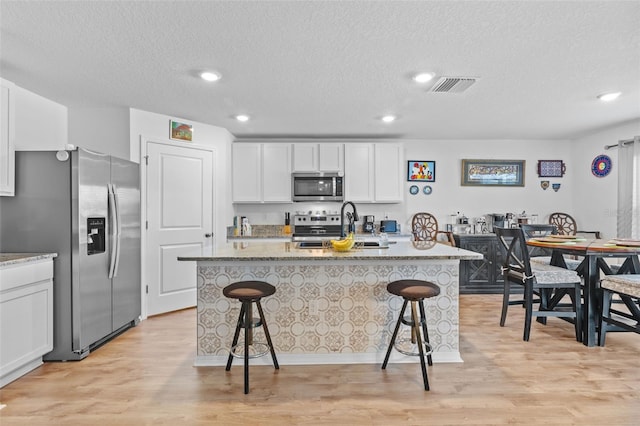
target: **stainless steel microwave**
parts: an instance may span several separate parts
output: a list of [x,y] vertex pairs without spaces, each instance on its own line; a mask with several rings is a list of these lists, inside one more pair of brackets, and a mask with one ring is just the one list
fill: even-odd
[[301,201],[337,201],[339,202],[344,200],[344,178],[337,173],[326,173],[319,172],[315,173],[292,173],[292,201],[296,202]]

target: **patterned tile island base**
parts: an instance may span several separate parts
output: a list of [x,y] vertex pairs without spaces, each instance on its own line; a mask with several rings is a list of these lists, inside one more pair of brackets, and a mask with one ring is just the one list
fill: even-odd
[[[394,280],[408,278],[432,281],[441,287],[441,295],[425,300],[430,341],[434,348],[433,362],[462,362],[459,351],[458,259],[442,258],[403,259],[401,256],[369,259],[356,257],[352,258],[291,259],[267,259],[199,258],[197,272],[197,352],[196,365],[225,365],[241,303],[223,297],[222,288],[231,283],[244,280],[262,280],[276,286],[276,293],[262,300],[266,318],[280,364],[367,363],[382,363],[403,299],[389,294],[385,285]],[[393,350],[390,362],[418,362],[417,357],[408,357]],[[265,341],[261,327],[255,330],[255,341]],[[266,356],[251,362],[271,364],[270,356]],[[400,329],[408,335],[409,327],[404,326]]]

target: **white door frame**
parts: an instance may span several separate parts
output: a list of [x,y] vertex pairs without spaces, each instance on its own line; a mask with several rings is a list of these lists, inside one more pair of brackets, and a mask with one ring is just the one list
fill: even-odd
[[216,246],[217,233],[215,231],[217,228],[217,216],[214,210],[217,203],[217,193],[215,183],[215,170],[217,162],[217,156],[216,149],[211,146],[188,143],[175,142],[167,139],[140,135],[140,158],[141,224],[141,319],[145,320],[148,316],[147,274],[147,258],[146,254],[147,234],[147,175],[146,171],[147,151],[147,147],[148,143],[162,144],[170,146],[204,150],[212,152],[213,164],[214,170],[212,174],[212,201],[214,208],[212,211],[213,246]]

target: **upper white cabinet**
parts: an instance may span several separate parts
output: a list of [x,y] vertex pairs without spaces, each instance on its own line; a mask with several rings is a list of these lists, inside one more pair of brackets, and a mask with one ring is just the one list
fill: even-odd
[[292,144],[293,156],[292,172],[333,172],[344,173],[344,144],[340,143],[296,143]]
[[232,146],[232,194],[234,203],[291,203],[291,154],[290,143],[235,143]]
[[402,184],[403,172],[402,168],[403,158],[403,149],[401,144],[393,143],[347,143],[345,147],[345,200],[362,203],[399,203],[403,201]]
[[14,153],[15,125],[15,102],[14,98],[15,90],[13,83],[0,79],[1,94],[0,115],[0,195],[5,196],[13,196],[15,189],[15,157]]

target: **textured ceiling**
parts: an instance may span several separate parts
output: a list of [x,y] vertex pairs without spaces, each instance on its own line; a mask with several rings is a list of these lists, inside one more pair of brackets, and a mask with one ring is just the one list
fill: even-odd
[[[4,1],[0,2],[0,75],[31,91],[70,107],[130,107],[220,126],[237,136],[375,137],[425,139],[568,139],[640,117],[640,1],[207,1]],[[412,72],[431,70],[438,76],[473,76],[479,80],[463,93],[431,93],[411,81]],[[212,85],[195,77],[203,69],[217,69],[224,77]],[[612,90],[624,92],[616,102],[606,104],[596,101],[596,95]],[[384,125],[377,119],[388,112],[400,116],[396,122]],[[231,117],[239,113],[249,114],[253,120],[240,124]]]

